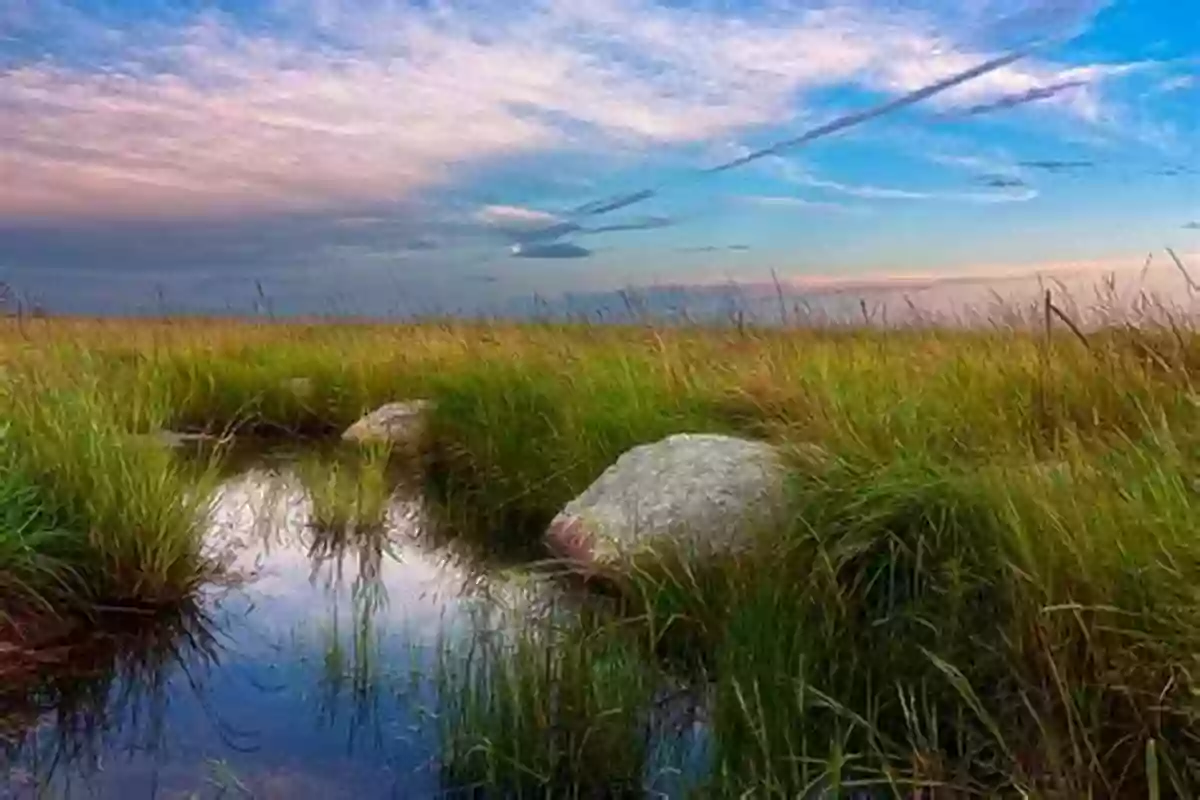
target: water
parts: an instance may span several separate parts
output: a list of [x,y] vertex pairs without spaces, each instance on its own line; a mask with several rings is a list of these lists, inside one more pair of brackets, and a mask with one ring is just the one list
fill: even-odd
[[0,734],[15,742],[0,775],[0,799],[43,796],[101,798],[288,797],[354,798],[433,797],[440,793],[433,687],[413,676],[428,675],[441,636],[468,635],[481,620],[501,627],[511,612],[525,616],[556,591],[518,570],[497,570],[449,544],[432,544],[419,497],[394,499],[383,532],[346,541],[314,535],[308,524],[310,505],[297,479],[287,471],[259,466],[228,480],[218,494],[207,544],[230,568],[230,579],[203,591],[197,613],[168,621],[134,620],[128,631],[97,633],[38,696],[22,697],[23,708],[0,708]]

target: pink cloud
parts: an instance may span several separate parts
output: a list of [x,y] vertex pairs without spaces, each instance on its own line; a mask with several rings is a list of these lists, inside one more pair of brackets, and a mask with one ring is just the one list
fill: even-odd
[[[898,93],[972,64],[984,56],[930,35],[916,17],[883,18],[851,7],[748,19],[667,8],[635,0],[549,1],[515,13],[506,7],[438,6],[428,13],[382,0],[352,6],[339,0],[279,0],[276,7],[289,24],[274,35],[247,32],[220,15],[206,13],[182,28],[140,28],[118,34],[103,70],[40,60],[0,72],[0,217],[229,215],[259,211],[319,210],[403,200],[453,180],[461,167],[556,149],[608,150],[701,142],[812,113],[793,102],[807,90],[855,83]],[[1032,62],[1010,66],[956,91],[957,102],[973,101],[1026,89],[1067,73],[1049,64]],[[114,32],[95,27],[96,42],[113,40]],[[325,35],[326,44],[305,43],[314,29]],[[1094,114],[1091,108],[1069,106],[1067,113]],[[41,12],[53,18],[53,3]]]
[[558,217],[547,212],[518,206],[502,205],[487,205],[477,210],[472,216],[482,224],[510,229],[538,229],[563,221]]

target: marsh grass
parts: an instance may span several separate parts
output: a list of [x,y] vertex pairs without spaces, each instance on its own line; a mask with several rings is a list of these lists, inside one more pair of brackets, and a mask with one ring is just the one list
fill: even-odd
[[[31,370],[20,383],[9,384],[3,398],[6,420],[1,443],[11,479],[24,484],[10,495],[7,514],[20,514],[23,507],[38,507],[39,524],[56,532],[42,535],[52,545],[38,550],[49,557],[60,551],[70,555],[60,559],[62,579],[69,578],[77,610],[94,604],[152,606],[186,599],[206,574],[199,547],[210,486],[208,470],[185,469],[158,440],[130,432],[130,407],[119,405],[108,391],[83,374],[67,385]],[[26,539],[31,528],[18,526],[4,537],[7,542]],[[47,588],[64,581],[45,580]]]
[[438,716],[444,784],[458,796],[491,796],[552,797],[636,796],[646,783],[653,739],[648,717],[661,677],[625,636],[601,623],[559,628],[545,618],[507,631],[495,631],[442,647],[436,675],[439,700]]
[[[173,597],[197,581],[195,516],[202,499],[168,452],[128,434],[160,427],[299,435],[333,433],[382,402],[419,396],[433,400],[428,488],[480,548],[536,551],[547,520],[627,448],[680,431],[721,431],[767,438],[795,450],[818,444],[829,461],[796,471],[791,520],[743,556],[706,566],[669,562],[626,575],[623,615],[603,622],[583,619],[550,635],[538,628],[447,654],[437,674],[447,781],[561,796],[644,786],[651,748],[645,711],[669,670],[705,697],[709,756],[695,767],[704,796],[803,796],[822,787],[930,796],[1142,797],[1200,795],[1196,654],[1200,649],[1200,541],[1195,536],[1200,474],[1200,339],[1180,315],[1105,314],[1139,323],[1094,327],[1061,298],[999,320],[992,330],[755,327],[430,324],[412,327],[218,323],[95,327],[79,322],[31,326],[14,369],[33,364],[7,389],[8,444],[23,482],[12,489],[14,520],[49,511],[43,529],[87,532],[88,560],[61,555],[54,537],[22,551],[27,576],[64,575],[53,558],[73,566],[92,597]],[[374,472],[344,465],[310,472],[322,533],[313,545],[337,553],[350,528],[377,520],[383,494]],[[62,344],[87,334],[88,348]]]
[[59,601],[77,591],[79,578],[71,566],[81,558],[79,537],[62,528],[54,509],[46,507],[36,484],[17,469],[10,450],[4,449],[5,463],[0,474],[0,629],[14,627],[23,613],[53,613]]
[[379,530],[385,525],[397,478],[391,448],[385,445],[372,445],[358,448],[346,448],[331,454],[317,452],[302,456],[296,469],[312,506],[309,525],[319,533],[344,532],[352,533]]

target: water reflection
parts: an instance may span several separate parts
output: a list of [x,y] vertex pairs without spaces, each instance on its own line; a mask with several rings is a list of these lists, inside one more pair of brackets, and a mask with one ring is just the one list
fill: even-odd
[[215,500],[207,548],[225,567],[224,579],[204,589],[195,606],[167,619],[136,619],[109,626],[73,647],[63,669],[49,670],[40,683],[0,690],[0,716],[8,732],[0,766],[0,797],[203,797],[223,795],[353,797],[430,796],[438,794],[436,731],[427,722],[436,701],[429,683],[412,680],[434,664],[440,636],[466,633],[484,617],[499,625],[509,613],[524,615],[545,590],[504,572],[490,572],[449,543],[431,544],[421,499],[401,492],[388,501],[383,524],[351,531],[312,527],[312,501],[284,458],[243,471],[222,485]]
[[[202,608],[187,608],[167,616],[153,615],[104,620],[103,628],[58,655],[64,667],[44,669],[23,687],[8,686],[0,694],[0,717],[6,721],[3,734],[10,786],[0,790],[0,796],[22,796],[22,790],[33,791],[44,776],[58,776],[57,791],[70,793],[83,776],[103,767],[115,752],[137,753],[150,760],[166,754],[169,707],[168,685],[177,680],[202,698],[203,680],[210,667],[218,662],[219,649],[210,619]],[[236,749],[237,731],[225,726],[212,708],[200,706],[215,735]]]

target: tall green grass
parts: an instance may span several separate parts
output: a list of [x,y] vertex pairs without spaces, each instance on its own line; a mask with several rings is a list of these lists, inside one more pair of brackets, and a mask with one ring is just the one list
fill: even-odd
[[0,451],[3,462],[0,466],[0,629],[16,625],[20,616],[34,611],[44,613],[53,612],[59,600],[77,591],[79,578],[71,565],[79,563],[83,555],[79,537],[62,528],[56,509],[47,506],[36,484],[22,472],[10,448],[4,447]]
[[[58,568],[41,570],[41,580],[24,580],[26,592],[36,595],[70,583],[70,605],[83,612],[96,605],[154,606],[186,599],[206,574],[201,549],[210,470],[185,466],[157,439],[137,433],[138,429],[152,429],[154,420],[147,409],[120,403],[111,389],[100,385],[92,374],[75,374],[69,382],[58,376],[29,371],[8,386],[2,399],[6,421],[0,446],[12,487],[1,513],[16,519],[36,507],[35,524],[45,529],[38,555],[57,559]],[[23,548],[32,565],[29,525],[9,524],[0,535],[11,547]]]
[[381,529],[385,524],[396,478],[391,449],[385,444],[373,444],[352,450],[348,449],[333,454],[317,451],[302,456],[297,465],[297,471],[312,507],[309,521],[310,527],[323,534],[367,532]]
[[654,667],[629,641],[610,626],[581,624],[560,629],[543,618],[508,632],[497,632],[442,647],[435,675],[439,695],[438,718],[444,786],[462,795],[503,793],[507,796],[536,797],[636,796],[647,782],[653,739],[648,713],[661,680]]

